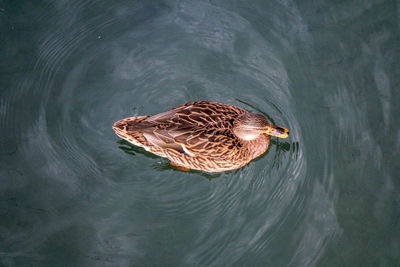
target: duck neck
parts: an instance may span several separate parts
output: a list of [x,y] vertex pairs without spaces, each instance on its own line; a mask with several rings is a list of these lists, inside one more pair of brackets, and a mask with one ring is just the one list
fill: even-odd
[[246,129],[239,127],[234,127],[233,130],[234,134],[240,139],[246,141],[250,141],[254,140],[258,138],[259,134],[258,132],[250,131],[247,129]]

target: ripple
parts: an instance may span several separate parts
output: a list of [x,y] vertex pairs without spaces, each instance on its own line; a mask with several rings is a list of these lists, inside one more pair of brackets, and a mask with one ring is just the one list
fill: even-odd
[[13,125],[16,123],[12,121],[12,117],[10,113],[10,105],[6,100],[2,99],[0,99],[0,119],[1,117],[0,125],[0,129],[2,129],[3,134],[1,135],[0,140],[0,154],[6,155],[10,155],[14,154],[17,150],[17,145],[13,136],[9,136],[8,134],[5,134],[7,129],[12,129]]
[[[23,169],[36,178],[29,196],[49,213],[48,218],[35,217],[29,231],[36,231],[44,221],[49,221],[49,229],[39,231],[30,240],[30,244],[38,243],[40,247],[51,246],[51,237],[56,239],[61,232],[80,232],[80,226],[88,233],[88,244],[81,240],[88,248],[85,254],[112,263],[125,263],[133,256],[138,265],[146,265],[147,250],[168,254],[174,242],[184,253],[180,261],[187,265],[230,265],[270,257],[281,258],[280,250],[288,244],[289,263],[314,264],[331,238],[339,232],[333,208],[336,196],[332,180],[332,163],[328,162],[322,175],[308,166],[315,157],[305,143],[304,135],[314,136],[300,119],[294,106],[294,90],[291,86],[282,54],[249,19],[239,12],[220,6],[194,1],[182,1],[166,4],[149,13],[150,18],[142,19],[140,11],[152,9],[152,4],[132,4],[116,3],[105,16],[89,10],[105,10],[106,5],[99,1],[71,1],[71,11],[65,10],[66,2],[56,4],[57,13],[41,36],[33,82],[20,85],[36,93],[35,100],[37,111],[29,118],[32,124],[22,134],[25,138],[20,151],[27,162],[34,162]],[[282,141],[273,138],[268,153],[239,170],[220,174],[214,179],[207,179],[199,172],[184,173],[164,166],[165,161],[129,147],[122,150],[111,128],[113,122],[127,116],[159,113],[183,103],[203,99],[237,105],[249,110],[265,114],[273,123],[290,128],[290,137]],[[1,100],[0,109],[2,127],[11,125],[10,102]],[[326,98],[326,102],[336,106],[344,99],[353,98],[347,90],[338,90],[337,94]],[[0,140],[0,153],[14,153],[15,145],[6,138]],[[352,119],[347,118],[337,122],[344,136],[348,137]],[[313,213],[314,207],[324,218],[314,218]],[[290,236],[288,229],[298,230],[295,236]],[[315,184],[313,176],[322,178]],[[288,37],[280,36],[282,42]]]
[[[221,8],[216,11],[213,6],[198,4],[198,12],[192,13],[190,18],[184,16],[186,1],[178,7],[176,23],[190,35],[196,35],[196,45],[188,45],[181,41],[177,41],[163,50],[153,54],[158,45],[158,38],[163,40],[165,36],[151,36],[155,41],[147,47],[140,46],[129,52],[127,57],[120,53],[120,48],[115,48],[114,56],[118,77],[129,80],[136,85],[134,91],[138,103],[147,99],[154,99],[159,105],[167,107],[154,111],[148,111],[145,106],[137,113],[142,114],[160,112],[177,104],[198,99],[185,99],[187,95],[180,95],[180,90],[172,88],[169,84],[187,84],[186,91],[188,96],[194,94],[197,98],[215,100],[250,108],[242,103],[249,103],[251,109],[255,109],[268,115],[275,123],[287,126],[291,132],[288,152],[280,150],[279,142],[261,159],[252,163],[232,175],[226,183],[222,181],[207,187],[205,192],[189,188],[195,186],[189,182],[186,190],[179,190],[176,181],[156,182],[152,198],[159,200],[151,210],[169,217],[184,217],[197,215],[203,224],[199,233],[193,237],[192,252],[184,258],[187,263],[198,263],[205,265],[222,263],[219,259],[224,259],[224,263],[237,261],[248,249],[244,249],[244,243],[253,247],[258,253],[262,253],[276,233],[276,225],[286,224],[287,218],[293,211],[306,204],[298,192],[304,183],[306,168],[306,161],[303,150],[300,128],[289,104],[291,102],[286,73],[283,66],[265,41],[238,16]],[[234,37],[237,31],[247,32],[250,40],[245,55],[239,58],[232,52]],[[170,58],[171,54],[176,56],[176,49],[184,51],[190,50],[191,60],[171,63],[176,58]],[[217,11],[221,20],[210,21],[207,16]],[[136,38],[147,36],[139,30],[132,37],[132,43],[136,43]],[[179,34],[179,29],[170,26],[169,34],[174,36]],[[166,26],[155,25],[154,31],[162,31]],[[223,29],[224,33],[212,32],[213,28]],[[233,96],[239,93],[240,102],[234,100]],[[258,219],[253,222],[247,222],[253,215]],[[226,174],[217,180],[228,179]],[[182,194],[178,196],[174,195],[177,189]],[[155,88],[160,85],[164,86],[162,90]],[[238,244],[234,245],[234,240],[241,240]],[[223,23],[216,25],[210,26],[209,23]],[[224,66],[221,61],[231,62]],[[232,256],[231,252],[236,250],[237,254]],[[166,90],[169,97],[163,97]],[[171,104],[171,96],[176,96]],[[189,25],[182,21],[190,21]],[[212,58],[206,55],[212,53]],[[196,91],[200,86],[201,92]],[[174,103],[177,99],[181,103]],[[230,227],[223,228],[224,224]]]

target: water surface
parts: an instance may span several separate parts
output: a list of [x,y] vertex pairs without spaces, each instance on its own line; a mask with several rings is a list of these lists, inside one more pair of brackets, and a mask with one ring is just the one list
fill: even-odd
[[[377,266],[397,266],[400,261],[400,203],[399,164],[400,160],[399,47],[399,4],[395,1],[366,0],[337,3],[314,1],[65,1],[4,1],[0,3],[0,126],[0,263],[5,266]],[[167,160],[149,154],[120,140],[111,128],[114,122],[125,117],[159,113],[184,103],[198,100],[210,100],[236,105],[251,111],[265,114],[276,124],[289,128],[291,136],[283,141],[274,138],[267,153],[239,170],[217,174],[208,174],[196,171],[183,172],[170,167]]]

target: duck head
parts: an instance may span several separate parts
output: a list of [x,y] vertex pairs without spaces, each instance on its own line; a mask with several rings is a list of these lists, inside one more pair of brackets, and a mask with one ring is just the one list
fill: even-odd
[[265,134],[281,138],[287,138],[289,135],[289,131],[285,128],[272,125],[264,116],[259,114],[253,113],[245,113],[236,118],[233,123],[233,131],[235,135],[239,138],[244,140],[249,141],[256,139],[260,134]]

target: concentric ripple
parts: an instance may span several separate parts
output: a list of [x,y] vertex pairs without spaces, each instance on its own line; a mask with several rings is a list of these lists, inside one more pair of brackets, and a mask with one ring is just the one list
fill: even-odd
[[[88,248],[84,253],[89,261],[101,260],[105,263],[122,263],[132,256],[142,263],[151,260],[145,255],[159,249],[159,242],[166,242],[160,260],[172,252],[181,251],[183,264],[214,265],[230,265],[250,255],[261,258],[265,257],[265,251],[277,246],[282,229],[291,225],[303,226],[307,203],[299,192],[306,184],[305,177],[307,164],[300,127],[291,104],[292,98],[286,71],[278,54],[250,23],[239,14],[220,7],[194,1],[183,1],[156,8],[132,4],[128,7],[116,5],[110,8],[108,16],[90,13],[90,9],[106,8],[97,2],[81,1],[72,3],[73,15],[69,17],[62,4],[56,7],[57,13],[40,40],[38,56],[34,70],[35,76],[28,90],[35,90],[36,112],[24,134],[23,154],[27,161],[32,160],[37,164],[24,167],[35,176],[37,183],[31,185],[37,193],[28,197],[43,209],[32,221],[29,233],[35,232],[24,246],[27,251],[31,246],[38,253],[52,244],[51,240],[64,233],[79,233],[81,228],[88,232],[85,243]],[[142,151],[125,145],[126,150],[119,149],[118,139],[110,129],[113,122],[126,116],[158,113],[183,103],[201,99],[217,101],[237,105],[252,111],[266,114],[276,125],[283,125],[290,129],[291,135],[287,142],[274,139],[267,154],[240,170],[217,175],[211,180],[199,172],[183,173],[167,167],[164,159],[150,157]],[[134,14],[154,9],[147,20],[136,20]],[[9,238],[8,243],[22,242],[24,236]],[[1,104],[3,114],[7,112],[7,104]],[[43,220],[47,220],[48,228],[40,227]],[[287,219],[294,215],[298,218],[296,222]]]
[[[52,15],[39,21],[43,29],[36,40],[36,54],[33,69],[0,104],[1,127],[17,132],[18,139],[13,139],[10,131],[0,139],[0,156],[10,157],[5,172],[10,176],[15,176],[15,184],[3,190],[10,195],[5,216],[26,220],[18,225],[10,225],[1,248],[11,263],[17,264],[25,260],[36,263],[55,263],[60,252],[75,266],[147,266],[167,263],[172,266],[315,266],[328,245],[342,234],[335,211],[338,193],[334,180],[342,172],[333,156],[341,153],[337,142],[348,144],[361,142],[364,158],[354,160],[343,157],[343,166],[352,171],[358,166],[368,169],[362,161],[369,157],[374,157],[373,167],[382,167],[383,157],[366,117],[367,105],[357,106],[358,94],[350,80],[343,79],[341,86],[326,85],[327,91],[322,94],[325,85],[318,79],[308,82],[309,77],[324,77],[336,59],[330,61],[312,51],[324,40],[316,40],[295,3],[290,1],[268,3],[216,1],[83,1],[61,1],[48,7]],[[208,100],[236,105],[251,111],[265,114],[274,124],[288,127],[291,136],[283,141],[273,138],[268,152],[239,170],[218,174],[207,174],[195,171],[181,172],[169,166],[167,161],[121,141],[111,129],[114,122],[128,116],[153,114],[165,111],[184,103],[199,100]],[[390,113],[390,91],[386,74],[380,67],[384,60],[381,54],[374,69],[374,78],[380,87],[382,114]],[[316,64],[305,70],[299,67],[305,58]],[[392,117],[384,115],[382,127],[388,131]],[[378,40],[375,47],[366,47],[365,51],[379,50],[380,44]],[[23,164],[16,164],[12,157],[23,158]],[[16,103],[19,98],[27,99],[29,104]],[[20,108],[16,113],[9,108],[15,104]],[[17,127],[12,116],[21,117]],[[339,48],[336,56],[346,58]],[[336,119],[338,113],[347,115]]]

